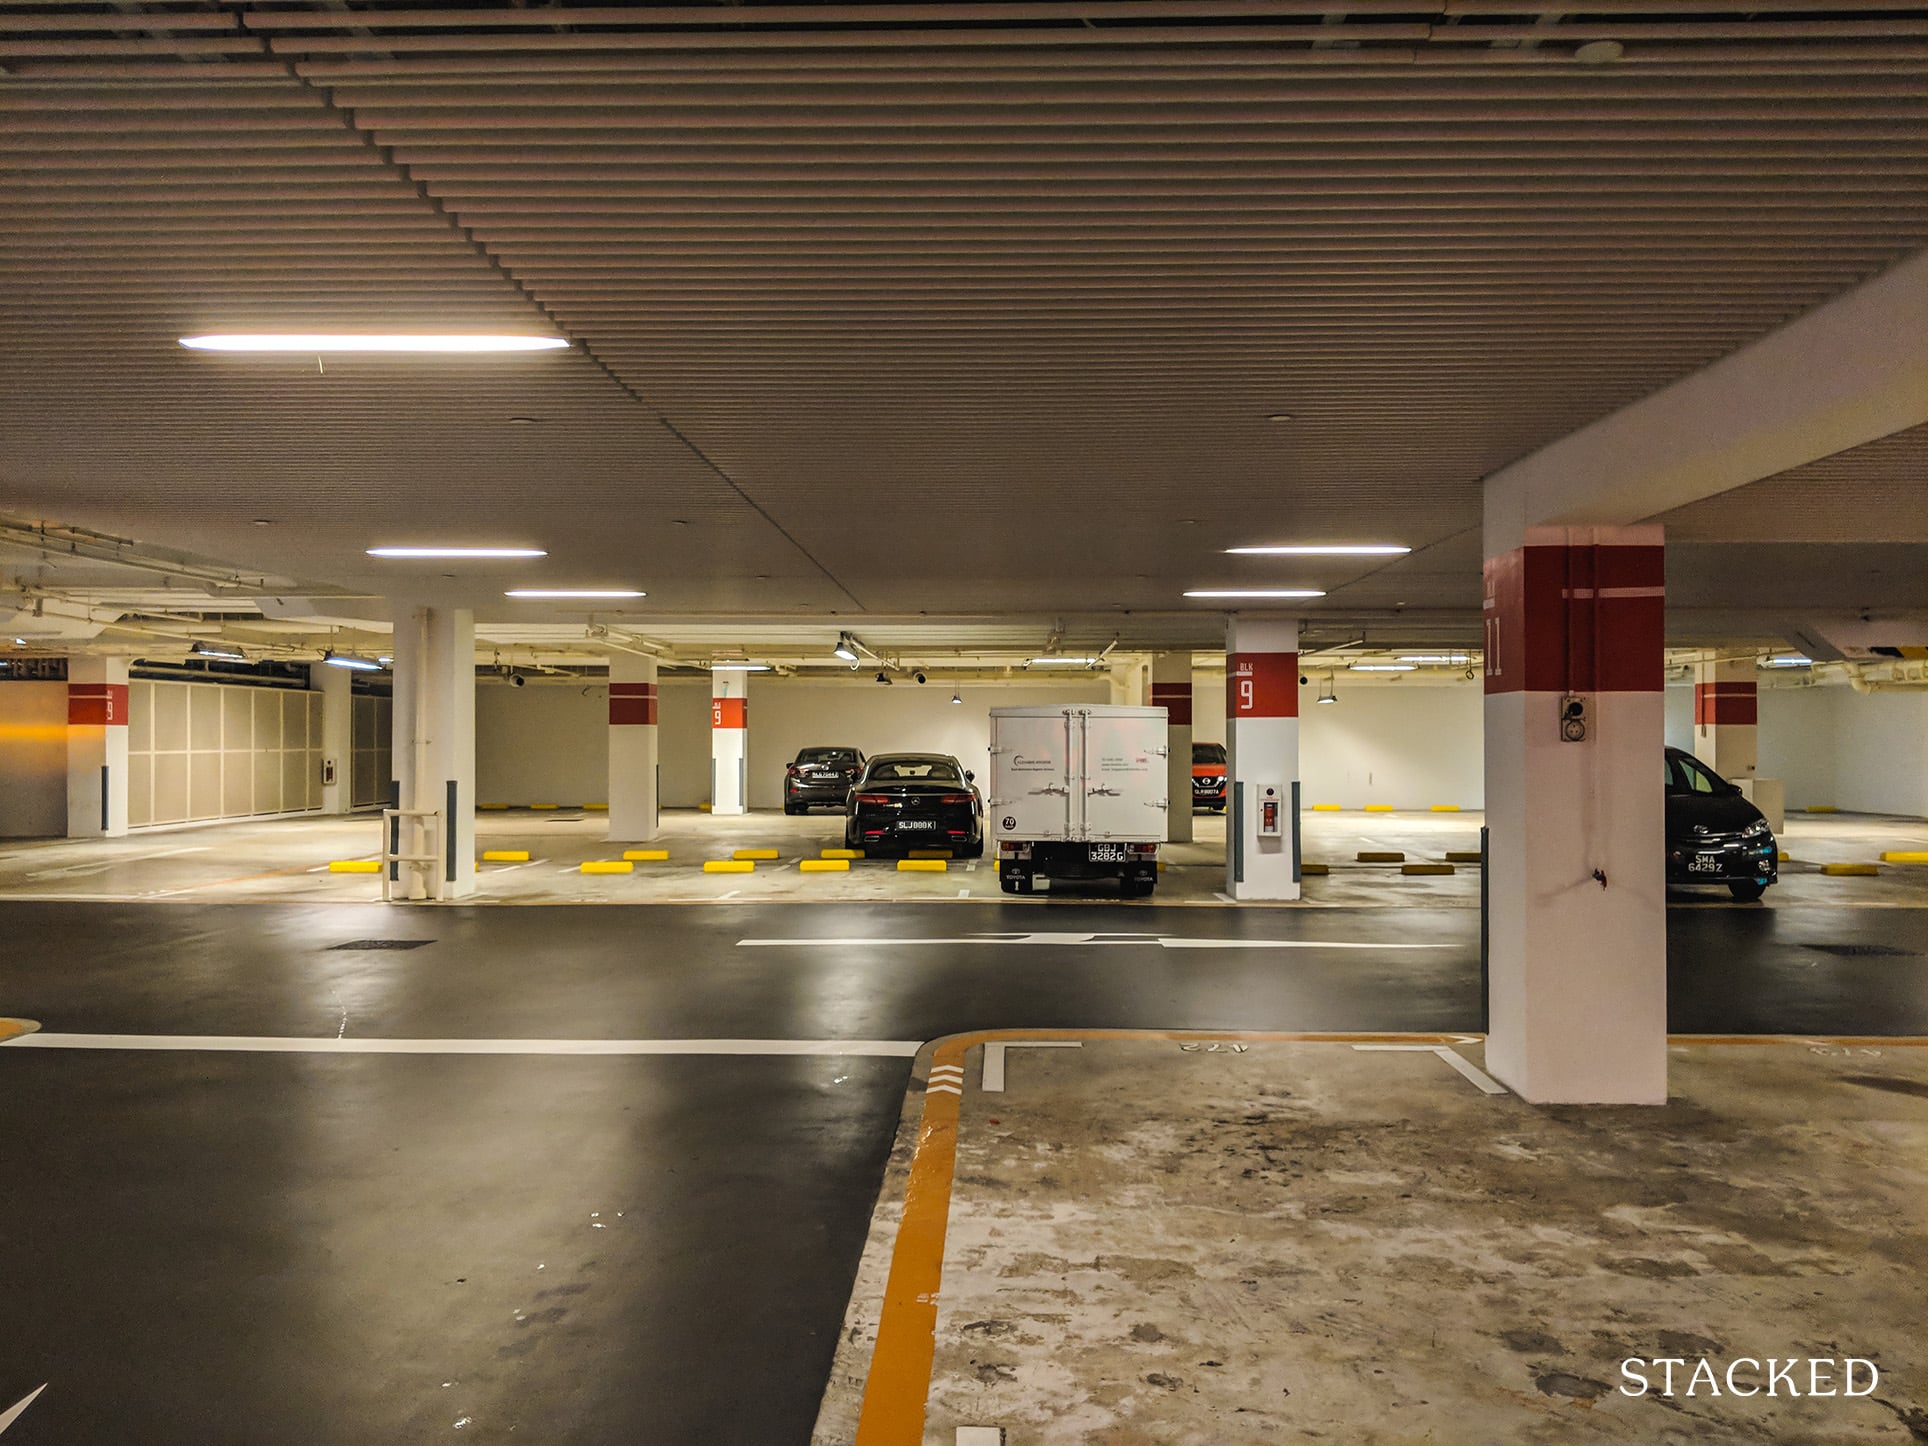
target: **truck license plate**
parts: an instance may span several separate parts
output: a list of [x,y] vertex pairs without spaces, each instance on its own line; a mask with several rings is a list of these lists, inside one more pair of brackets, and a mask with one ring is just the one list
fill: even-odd
[[1688,872],[1697,873],[1718,874],[1721,870],[1721,858],[1716,855],[1698,855],[1688,859]]
[[1123,845],[1113,844],[1091,844],[1088,858],[1093,862],[1126,862],[1127,852]]

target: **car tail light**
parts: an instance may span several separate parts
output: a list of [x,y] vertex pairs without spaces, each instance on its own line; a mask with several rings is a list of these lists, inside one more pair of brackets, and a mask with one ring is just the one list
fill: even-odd
[[887,805],[892,801],[889,795],[869,793],[859,793],[855,795],[857,803],[861,805]]
[[968,804],[973,801],[969,794],[947,794],[941,796],[939,801],[943,804],[950,805]]
[[1135,855],[1155,855],[1157,848],[1157,844],[1147,843],[1134,843],[1127,846],[1129,852]]

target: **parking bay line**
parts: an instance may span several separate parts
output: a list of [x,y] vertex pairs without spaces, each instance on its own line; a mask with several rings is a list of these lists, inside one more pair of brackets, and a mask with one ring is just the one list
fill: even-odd
[[1358,1051],[1415,1052],[1429,1052],[1444,1060],[1484,1093],[1491,1095],[1500,1095],[1508,1093],[1507,1089],[1447,1045],[1436,1045],[1388,1043],[1362,1043],[1351,1046]]
[[23,1034],[0,1043],[2,1049],[63,1049],[125,1051],[187,1051],[341,1054],[404,1054],[602,1056],[865,1056],[911,1058],[921,1047],[921,1041],[849,1039],[548,1039],[464,1038],[437,1039],[211,1035],[139,1035],[42,1032]]

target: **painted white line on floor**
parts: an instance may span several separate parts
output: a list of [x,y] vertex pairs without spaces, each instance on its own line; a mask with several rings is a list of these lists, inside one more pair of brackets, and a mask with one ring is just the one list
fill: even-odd
[[1057,1041],[1029,1040],[1022,1041],[987,1042],[983,1047],[980,1087],[983,1092],[1003,1092],[1005,1088],[1007,1048],[1082,1048],[1079,1041]]
[[430,1039],[196,1035],[138,1035],[41,1032],[22,1035],[0,1044],[0,1050],[15,1048],[144,1051],[185,1051],[350,1054],[582,1055],[915,1056],[922,1042],[886,1040],[688,1039]]
[[1393,1052],[1428,1052],[1440,1057],[1485,1093],[1491,1095],[1507,1094],[1507,1089],[1466,1060],[1450,1047],[1442,1045],[1416,1044],[1371,1043],[1352,1045],[1354,1051]]
[[733,889],[718,896],[722,901],[738,897],[741,892],[741,889]]
[[27,873],[25,877],[35,879],[62,876],[82,877],[101,873],[123,864],[208,851],[211,846],[194,846],[120,855],[62,867]]
[[960,888],[957,893],[957,898],[968,898],[970,895],[970,890],[967,888]]
[[744,938],[737,941],[738,947],[892,947],[954,945],[1031,945],[1113,947],[1158,947],[1178,949],[1262,949],[1431,950],[1458,947],[1451,944],[1417,943],[1373,943],[1325,940],[1260,940],[1193,938],[1147,935],[1136,937],[1100,937],[1094,933],[1041,932],[1017,934],[986,934],[967,936],[895,937],[838,936],[803,938]]
[[1382,943],[1298,940],[1259,940],[1164,937],[1158,941],[1162,947],[1173,949],[1257,949],[1302,948],[1415,950],[1447,949],[1457,946],[1443,943]]
[[1485,1093],[1491,1095],[1507,1094],[1507,1089],[1451,1048],[1439,1045],[1434,1052]]
[[1232,904],[1236,902],[1232,897],[1221,891],[1215,891],[1213,897],[1220,902],[1228,904]]
[[4,1433],[25,1411],[48,1386],[44,1383],[0,1416],[0,1433]]
[[956,1427],[953,1446],[1005,1446],[1006,1437],[1003,1428],[977,1425]]

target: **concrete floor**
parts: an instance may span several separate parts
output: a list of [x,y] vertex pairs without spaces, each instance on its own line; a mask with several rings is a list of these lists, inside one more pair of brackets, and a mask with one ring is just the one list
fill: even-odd
[[[1009,1048],[1004,1092],[980,1090],[981,1047],[965,1056],[924,1443],[951,1446],[960,1426],[1002,1428],[1010,1446],[1217,1446],[1226,1442],[1475,1443],[1903,1442],[1928,1438],[1928,1326],[1919,1291],[1928,1262],[1928,1049],[1892,1044],[1676,1045],[1671,1100],[1663,1110],[1540,1108],[1482,1092],[1426,1047],[1087,1039],[1076,1048]],[[854,1433],[924,1103],[912,1096],[813,1441],[846,1446]],[[1881,1385],[1858,1399],[1677,1395],[1623,1395],[1627,1358],[1682,1357],[1679,1391],[1703,1355],[1721,1375],[1736,1357],[1804,1359],[1851,1356],[1875,1363]]]
[[[530,862],[481,865],[477,903],[640,903],[750,901],[944,900],[1001,898],[992,861],[953,860],[945,873],[898,873],[890,860],[857,861],[849,874],[802,874],[796,862],[841,844],[841,816],[823,812],[795,818],[772,812],[720,818],[690,810],[667,812],[658,846],[671,851],[669,862],[639,862],[630,876],[583,875],[584,860],[620,858],[624,846],[606,843],[607,818],[598,812],[518,810],[477,814],[477,848],[529,850]],[[365,903],[380,896],[378,879],[328,873],[330,859],[373,858],[378,847],[378,822],[358,819],[289,818],[148,832],[113,841],[19,841],[0,846],[0,897],[198,902],[266,899]],[[1462,864],[1452,876],[1405,876],[1396,864],[1358,864],[1359,850],[1401,850],[1414,862],[1443,861],[1448,851],[1477,850],[1481,813],[1307,813],[1302,817],[1304,859],[1329,864],[1332,874],[1304,882],[1308,906],[1478,908],[1478,867]],[[1878,878],[1822,876],[1824,862],[1874,862],[1883,851],[1928,850],[1928,820],[1846,814],[1790,818],[1782,843],[1791,856],[1765,906],[1928,905],[1928,865],[1884,865]],[[1224,819],[1201,813],[1195,843],[1166,845],[1157,903],[1223,904]],[[776,847],[782,857],[747,874],[705,875],[700,864],[741,847]],[[1038,908],[1068,898],[1115,901],[1115,885],[1068,886],[1056,897],[1013,901]],[[1725,890],[1680,890],[1675,903],[1728,906]]]
[[[1473,1031],[1480,1017],[1476,913],[1463,908],[1198,909],[1083,902],[1045,931],[1033,904],[730,903],[649,911],[568,907],[393,909],[376,904],[259,902],[154,909],[139,903],[0,901],[0,1013],[41,1021],[40,1044],[0,1043],[0,1091],[5,1094],[7,1300],[0,1314],[0,1414],[44,1383],[48,1389],[5,1433],[6,1446],[481,1441],[796,1443],[810,1436],[920,1040],[990,1027]],[[1928,1034],[1928,910],[1682,908],[1670,920],[1670,1016],[1678,1029]],[[1118,1092],[1122,1111],[1143,1103],[1143,1080]],[[1920,1136],[1894,1133],[1893,1153],[1920,1152]]]

